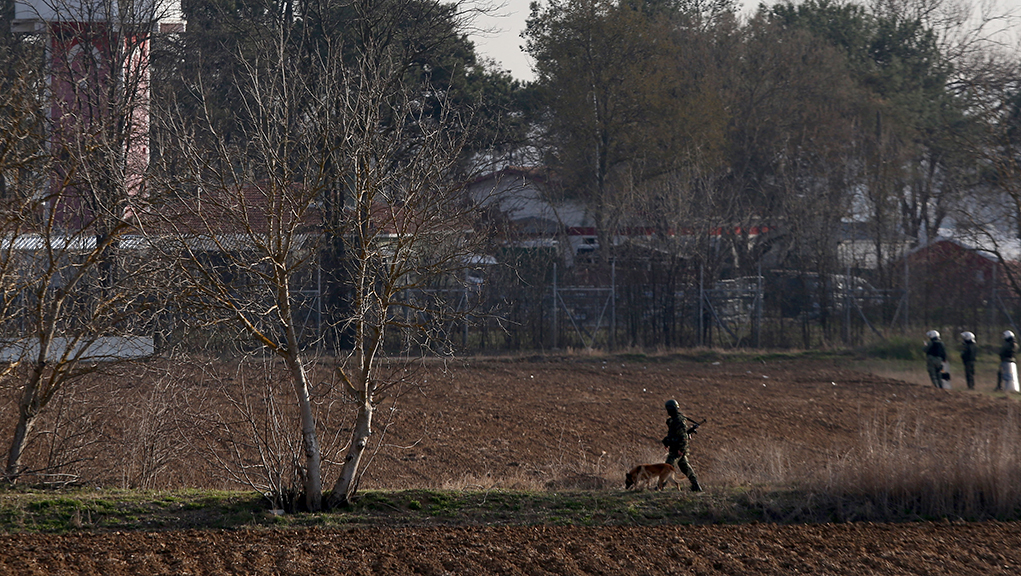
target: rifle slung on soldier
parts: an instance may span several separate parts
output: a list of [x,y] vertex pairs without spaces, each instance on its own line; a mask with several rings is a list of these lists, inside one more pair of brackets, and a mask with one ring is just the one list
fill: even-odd
[[694,424],[689,428],[687,428],[686,432],[689,436],[697,433],[697,429],[702,425],[706,423],[708,419],[704,419],[700,422],[688,417],[684,418]]

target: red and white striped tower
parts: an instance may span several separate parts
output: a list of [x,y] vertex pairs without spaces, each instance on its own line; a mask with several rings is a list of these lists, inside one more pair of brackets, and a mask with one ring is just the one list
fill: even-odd
[[72,201],[62,192],[58,192],[67,219],[93,218],[96,204],[109,204],[94,200],[100,196],[117,197],[123,217],[125,197],[141,194],[149,157],[149,51],[152,34],[183,32],[185,25],[178,0],[16,0],[12,31],[37,35],[44,39],[47,55],[50,120],[49,144],[55,160],[53,191],[76,190],[80,201]]

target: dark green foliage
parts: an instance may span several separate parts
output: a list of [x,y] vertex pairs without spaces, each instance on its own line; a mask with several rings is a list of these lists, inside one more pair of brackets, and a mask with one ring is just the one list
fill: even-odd
[[888,340],[876,343],[867,348],[866,355],[871,358],[875,358],[895,360],[923,361],[925,356],[924,348],[917,339],[913,339],[905,337],[895,337]]

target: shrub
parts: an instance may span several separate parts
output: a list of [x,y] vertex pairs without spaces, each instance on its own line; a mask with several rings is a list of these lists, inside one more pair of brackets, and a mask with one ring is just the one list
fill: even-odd
[[873,343],[865,349],[865,353],[868,357],[882,359],[916,361],[924,360],[924,349],[923,342],[916,338],[910,338],[902,336],[896,336],[886,340]]

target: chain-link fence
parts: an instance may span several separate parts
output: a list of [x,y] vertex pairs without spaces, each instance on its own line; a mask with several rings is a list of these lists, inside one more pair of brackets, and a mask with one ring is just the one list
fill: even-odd
[[881,283],[874,270],[848,267],[835,273],[785,269],[758,270],[754,275],[720,278],[694,263],[679,262],[669,266],[610,262],[600,265],[567,267],[549,259],[538,269],[495,267],[485,273],[475,308],[458,335],[459,347],[467,353],[583,348],[599,349],[704,347],[805,349],[856,346],[902,337],[919,337],[932,327],[951,335],[966,329],[984,337],[986,342],[997,341],[1001,330],[1015,329],[1014,319],[1019,317],[1019,300],[1001,283],[948,289],[945,276],[924,265],[905,268]]
[[[986,344],[998,342],[1000,333],[1008,328],[1020,333],[1016,321],[1021,318],[1021,303],[1002,265],[989,259],[956,263],[933,257],[903,257],[883,269],[848,265],[830,270],[756,267],[751,275],[715,270],[683,258],[631,258],[579,261],[567,266],[554,245],[539,245],[500,251],[485,264],[466,269],[464,277],[435,288],[404,292],[408,307],[396,306],[397,313],[449,310],[456,313],[413,320],[462,353],[490,353],[564,349],[684,348],[689,347],[806,349],[830,347],[855,347],[900,338],[919,339],[931,328],[949,335],[971,330]],[[330,342],[322,335],[332,324],[322,305],[322,276],[309,273],[294,295],[304,342]],[[393,341],[395,352],[418,344]]]

